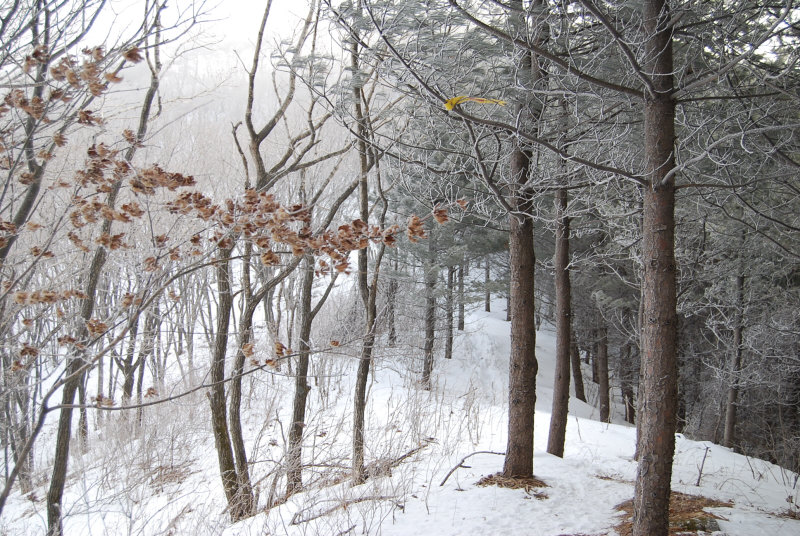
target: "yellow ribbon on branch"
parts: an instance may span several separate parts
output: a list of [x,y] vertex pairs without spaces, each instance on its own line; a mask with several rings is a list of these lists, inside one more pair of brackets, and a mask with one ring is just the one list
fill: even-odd
[[473,102],[491,104],[496,104],[504,107],[507,103],[504,101],[497,99],[493,99],[477,97],[461,96],[451,98],[444,103],[445,108],[449,111],[454,109],[454,107],[464,102]]

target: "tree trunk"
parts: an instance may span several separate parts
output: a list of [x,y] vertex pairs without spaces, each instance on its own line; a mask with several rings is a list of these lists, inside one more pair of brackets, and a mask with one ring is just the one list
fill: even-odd
[[556,358],[554,388],[547,452],[563,458],[569,402],[571,333],[571,291],[569,266],[569,219],[566,214],[568,197],[566,189],[558,189],[555,200],[556,212],[555,250],[554,259],[556,306]]
[[132,397],[135,381],[134,376],[134,372],[136,368],[134,364],[134,358],[140,318],[140,315],[137,315],[130,328],[128,335],[128,344],[125,353],[125,359],[119,363],[119,368],[123,373],[122,399],[123,405],[128,405]]
[[[368,250],[366,248],[358,250],[358,285],[360,297],[365,310],[365,330],[356,378],[354,395],[352,481],[354,485],[362,484],[367,477],[364,463],[364,434],[366,403],[366,389],[372,361],[377,315],[377,295],[378,271],[383,252],[382,247],[375,262],[372,284],[369,279]],[[359,215],[362,222],[369,223],[369,195],[368,174],[371,166],[366,142],[368,130],[367,120],[362,104],[364,97],[360,86],[354,84],[353,91],[359,161]],[[359,45],[358,36],[354,36],[351,45],[351,66],[354,74],[360,71]],[[356,5],[360,15],[361,9],[361,1]],[[380,176],[378,175],[376,184],[380,185]],[[385,217],[385,204],[381,220]]]
[[485,312],[491,312],[491,296],[490,287],[491,277],[490,262],[488,256],[485,260],[484,273],[484,283],[485,291],[484,300]]
[[88,449],[88,435],[89,431],[88,422],[88,416],[86,407],[87,403],[87,384],[88,378],[84,373],[82,380],[78,386],[78,401],[80,405],[77,436],[81,454],[85,454]]
[[677,417],[676,264],[674,252],[674,220],[675,192],[674,177],[665,177],[674,167],[674,122],[675,104],[671,97],[673,87],[672,28],[667,0],[644,0],[643,15],[647,39],[645,43],[645,72],[652,73],[654,92],[645,92],[644,106],[645,172],[649,183],[644,192],[642,252],[643,275],[642,290],[643,297],[641,386],[638,394],[642,400],[640,414],[639,460],[634,500],[633,536],[667,536],[669,527],[669,503]]
[[375,336],[374,332],[375,322],[375,308],[367,306],[366,326],[367,332],[365,333],[356,379],[356,387],[354,395],[354,423],[353,446],[353,465],[352,472],[354,485],[362,483],[366,480],[366,474],[364,462],[364,432],[366,405],[366,388],[370,370]]
[[445,346],[444,359],[452,359],[453,350],[454,328],[454,295],[455,277],[457,268],[454,266],[448,266],[447,284],[446,305],[446,327]]
[[[105,361],[104,357],[101,357],[97,364],[97,369],[98,373],[96,395],[96,400],[101,400],[101,397],[105,396],[104,393],[104,389]],[[104,412],[100,411],[102,412],[97,412],[95,424],[95,430],[97,430],[100,426],[104,417]],[[108,396],[110,397],[110,393]]]
[[[77,352],[68,356],[65,371],[65,381],[62,393],[62,406],[59,415],[52,475],[47,497],[48,536],[63,536],[62,501],[68,466],[72,418],[72,407],[67,407],[74,403],[75,393],[84,380],[85,371],[81,371],[85,362],[82,353]],[[101,246],[95,251],[86,282],[86,293],[88,298],[83,301],[80,317],[81,324],[77,339],[85,344],[90,340],[86,324],[91,318],[95,307],[97,288],[100,278],[100,274],[107,257],[106,249]],[[109,203],[112,207],[118,189],[109,194]],[[104,231],[110,230],[110,220],[105,220],[103,226]]]
[[[35,397],[30,390],[28,373],[23,370],[12,372],[10,354],[4,351],[2,358],[3,369],[7,375],[7,387],[13,387],[14,395],[4,396],[4,407],[3,420],[0,424],[4,436],[1,441],[7,449],[10,444],[15,466],[18,470],[18,480],[21,493],[26,494],[32,492],[34,485],[34,461],[32,449],[26,456],[21,452],[22,446],[28,441],[34,422],[31,418],[32,401]],[[6,480],[8,480],[9,465],[6,457]],[[39,381],[40,375],[37,371],[37,377],[34,381]],[[15,408],[20,408],[18,416]]]
[[231,311],[233,302],[230,279],[230,260],[231,248],[219,248],[216,267],[218,290],[217,324],[209,376],[212,384],[208,396],[210,404],[213,432],[222,482],[232,520],[237,521],[245,517],[248,513],[246,497],[241,497],[238,476],[227,421],[227,408],[225,392],[225,366]]
[[[63,535],[62,514],[62,499],[69,457],[69,442],[71,434],[72,408],[65,408],[60,409],[52,476],[47,498],[48,528],[48,536],[59,536]],[[86,294],[88,298],[83,302],[81,314],[82,324],[79,330],[78,340],[86,341],[88,337],[86,323],[91,317],[94,310],[97,288],[100,278],[100,273],[106,261],[107,253],[104,247],[100,246],[95,250],[86,283]],[[161,65],[158,54],[160,35],[156,29],[153,62],[149,62],[151,70],[150,83],[141,108],[136,138],[140,143],[146,134],[151,108],[159,86],[159,74]],[[70,355],[68,359],[65,372],[67,378],[62,393],[62,405],[71,405],[74,401],[75,392],[83,380],[83,373],[78,374],[84,363],[81,355]],[[111,189],[107,198],[107,206],[113,209],[122,184],[119,180]],[[126,161],[131,162],[139,144],[135,144],[126,151],[124,156]],[[105,234],[110,234],[112,222],[105,218],[100,231]],[[35,187],[39,188],[39,181],[43,168],[39,168]],[[4,261],[9,243],[0,254]],[[155,27],[160,28],[160,20],[156,14]]]
[[253,316],[258,303],[248,299],[240,319],[239,332],[239,342],[232,372],[232,379],[230,383],[230,403],[228,411],[228,417],[231,445],[233,450],[239,488],[238,491],[241,510],[244,516],[252,515],[256,506],[249,473],[249,469],[241,422],[242,376],[246,359],[245,348],[252,340]]
[[599,417],[601,422],[610,423],[610,399],[609,376],[608,351],[608,345],[607,328],[605,325],[605,320],[601,318],[602,326],[598,331],[597,353],[596,357],[598,377],[599,405]]
[[744,276],[740,274],[736,278],[735,282],[736,300],[736,317],[733,335],[733,357],[731,367],[731,384],[727,393],[723,445],[729,448],[734,448],[736,442],[735,427],[736,425],[737,403],[739,391],[738,380],[742,365],[742,346],[744,325],[743,324],[744,290]]
[[435,257],[436,253],[435,240],[433,234],[433,228],[428,231],[428,258],[425,262],[425,304],[424,321],[425,333],[423,355],[423,369],[421,382],[424,389],[429,390],[431,386],[430,380],[432,372],[434,359],[435,325],[436,317],[436,301],[435,290],[438,274],[438,269],[435,265]]
[[635,409],[633,385],[633,379],[634,375],[631,364],[631,343],[627,342],[623,347],[621,351],[619,370],[621,393],[625,407],[625,421],[631,424],[635,424]]
[[[64,407],[60,411],[56,439],[55,454],[53,464],[53,470],[47,497],[48,536],[63,536],[62,511],[62,500],[66,477],[69,454],[69,444],[71,433],[72,407]],[[69,379],[64,385],[62,393],[62,405],[69,406],[73,404],[78,386],[82,378],[82,374],[77,374],[83,362],[78,356],[72,356],[64,373]]]
[[458,302],[458,310],[457,329],[462,332],[465,328],[465,286],[464,281],[467,261],[465,257],[458,266],[457,280]]
[[[532,152],[530,148],[515,140],[510,159],[510,182],[512,190],[510,205],[513,210],[509,215],[510,284],[508,313],[511,324],[511,345],[509,371],[509,412],[508,437],[503,475],[509,477],[533,477],[533,439],[538,365],[535,352],[536,334],[535,313],[535,257],[531,193],[525,188],[529,181]],[[542,82],[545,74],[540,68],[538,59],[526,52],[518,56],[516,65],[520,82],[529,92],[521,95],[528,104],[517,104],[517,111],[524,120],[532,123],[541,118],[545,103],[530,92]],[[527,10],[534,14],[529,28],[535,32],[534,41],[540,42],[546,33],[546,22],[541,18],[542,2],[538,0],[526,8],[521,0],[514,0],[509,4],[513,10],[510,21],[516,35],[528,37]]]
[[[535,255],[533,241],[533,221],[529,215],[510,215],[511,280],[511,348],[509,382],[509,411],[508,440],[503,475],[509,477],[529,477],[533,475],[533,432],[536,395],[535,389],[538,366],[535,354],[534,281]],[[523,158],[518,155],[516,160]]]
[[571,366],[575,393],[575,397],[579,400],[586,402],[581,366],[580,354],[577,343],[574,338],[574,333],[572,333],[572,337],[570,345],[570,352]]
[[[242,386],[245,363],[249,352],[245,348],[252,348],[253,330],[253,317],[258,305],[259,301],[253,294],[250,275],[253,243],[248,241],[245,245],[242,257],[242,277],[241,281],[243,306],[238,331],[238,346],[234,363],[230,385],[230,403],[228,411],[228,418],[231,441],[236,467],[241,507],[246,516],[254,513],[255,503],[249,471],[248,461],[241,423],[241,412]],[[246,186],[250,185],[248,179]]]
[[303,264],[303,275],[301,285],[298,361],[295,373],[295,391],[293,405],[292,421],[290,426],[286,465],[287,469],[287,497],[302,489],[302,445],[307,399],[310,389],[307,379],[309,364],[310,339],[312,322],[311,302],[314,272],[313,259],[307,255]]
[[591,361],[592,383],[599,384],[598,356],[599,348],[599,334],[598,329],[595,328],[590,331],[591,337],[591,350],[589,353],[591,357]]
[[398,267],[398,261],[395,255],[393,266],[394,266],[394,271],[388,285],[387,294],[387,318],[389,332],[388,335],[388,343],[389,347],[395,347],[397,339],[396,322],[396,306],[398,287],[397,275]]

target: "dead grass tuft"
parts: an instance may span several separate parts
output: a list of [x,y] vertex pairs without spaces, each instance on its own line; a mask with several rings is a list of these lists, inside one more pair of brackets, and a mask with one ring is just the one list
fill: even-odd
[[166,486],[173,484],[182,484],[191,474],[191,464],[187,462],[179,465],[162,466],[156,467],[150,478],[149,483],[156,493],[161,493]]
[[625,479],[621,476],[616,474],[599,473],[594,475],[596,479],[597,478],[606,481],[611,481],[619,483],[627,484],[631,484],[634,482],[631,480]]
[[788,508],[777,514],[779,517],[784,518],[796,520],[800,520],[800,510],[793,508]]
[[[704,510],[705,508],[720,507],[732,507],[732,503],[719,501],[705,497],[672,492],[670,500],[670,536],[676,536],[690,534],[697,534],[701,532],[719,530],[716,520],[724,518]],[[626,513],[624,520],[614,528],[620,536],[630,536],[632,532],[633,500],[628,500],[617,506],[617,510]]]
[[478,486],[494,486],[511,489],[524,489],[526,493],[538,499],[542,500],[548,498],[546,493],[539,491],[534,491],[538,488],[549,487],[546,483],[534,477],[507,477],[499,473],[498,473],[481,478],[476,484]]

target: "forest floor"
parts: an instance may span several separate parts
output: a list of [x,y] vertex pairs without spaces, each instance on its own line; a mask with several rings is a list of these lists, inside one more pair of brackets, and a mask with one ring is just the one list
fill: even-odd
[[[636,469],[634,459],[635,428],[622,422],[620,405],[615,405],[613,424],[599,423],[591,381],[586,380],[589,404],[571,398],[564,459],[546,453],[554,371],[554,335],[546,326],[539,332],[534,481],[520,482],[494,477],[502,468],[506,429],[506,398],[509,327],[504,312],[469,314],[465,332],[457,338],[453,359],[436,362],[434,387],[426,392],[417,383],[419,365],[404,348],[387,351],[377,359],[369,393],[367,456],[371,476],[364,485],[352,487],[347,480],[350,446],[351,386],[356,352],[343,347],[341,355],[316,358],[305,445],[305,491],[283,500],[280,466],[291,405],[292,378],[287,374],[253,374],[247,378],[243,410],[253,482],[259,493],[260,514],[232,525],[226,513],[205,398],[198,394],[146,409],[140,429],[133,418],[114,413],[94,425],[87,451],[72,458],[65,497],[65,532],[69,535],[345,535],[454,535],[577,536],[625,534]],[[673,475],[675,533],[698,534],[796,536],[800,534],[798,476],[765,461],[741,456],[713,443],[692,441],[677,435]],[[46,523],[47,470],[38,471],[38,488],[30,495],[13,494],[0,521],[0,536],[44,535]],[[36,453],[45,456],[52,444],[53,426],[48,424]]]

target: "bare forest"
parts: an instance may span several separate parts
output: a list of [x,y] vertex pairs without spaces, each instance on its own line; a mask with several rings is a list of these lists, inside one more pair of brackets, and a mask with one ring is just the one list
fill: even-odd
[[[0,359],[0,534],[472,534],[438,517],[434,489],[467,492],[441,496],[447,504],[481,493],[510,493],[506,513],[484,528],[470,521],[475,534],[526,533],[501,524],[511,517],[544,534],[674,535],[681,486],[719,479],[705,506],[723,508],[744,500],[723,494],[731,482],[774,481],[781,499],[763,507],[800,532],[800,122],[800,6],[796,0],[636,0],[320,0],[211,3],[203,0],[3,0],[0,4]],[[592,477],[610,489],[581,526],[553,518],[560,489]],[[626,453],[605,463],[586,437]],[[479,488],[462,479],[474,462]],[[688,447],[702,450],[701,460],[684,460]],[[693,518],[689,534],[712,533]],[[721,460],[744,464],[729,476]]]

